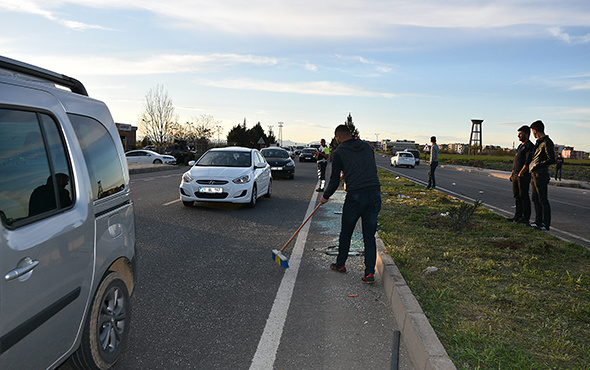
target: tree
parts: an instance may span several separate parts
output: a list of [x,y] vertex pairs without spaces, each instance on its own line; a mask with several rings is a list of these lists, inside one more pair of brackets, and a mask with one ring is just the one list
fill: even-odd
[[359,132],[356,128],[353,121],[351,114],[350,112],[349,115],[344,123],[349,129],[353,138],[357,138],[360,137],[360,133]]
[[257,147],[259,146],[258,142],[261,138],[264,140],[265,144],[261,144],[265,146],[268,144],[268,138],[264,131],[264,130],[260,122],[259,122],[254,126],[248,130],[248,135],[250,143],[250,147]]
[[229,131],[227,135],[227,139],[228,145],[234,145],[248,147],[249,145],[249,140],[247,131],[244,125],[238,124]]
[[140,121],[139,125],[141,130],[149,140],[159,147],[163,147],[173,136],[178,124],[178,117],[175,113],[172,101],[168,94],[161,85],[157,86],[149,90],[145,97],[145,101],[143,107],[143,111],[140,116]]

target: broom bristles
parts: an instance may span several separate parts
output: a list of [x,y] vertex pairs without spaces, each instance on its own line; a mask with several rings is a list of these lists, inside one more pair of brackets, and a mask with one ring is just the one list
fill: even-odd
[[273,260],[282,267],[285,268],[289,268],[288,261],[287,257],[280,251],[275,249],[271,252],[273,253],[272,256]]

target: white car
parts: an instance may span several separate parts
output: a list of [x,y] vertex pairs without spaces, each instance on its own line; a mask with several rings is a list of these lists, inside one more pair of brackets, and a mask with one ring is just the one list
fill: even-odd
[[412,168],[416,167],[415,166],[415,158],[412,153],[408,152],[400,151],[395,154],[391,159],[391,166],[396,166],[394,167],[402,166],[406,166]]
[[128,163],[156,164],[165,164],[176,165],[176,160],[174,156],[168,155],[162,155],[156,152],[149,150],[131,150],[133,151],[126,152],[125,155]]
[[188,162],[193,167],[183,174],[179,190],[181,199],[184,205],[191,207],[195,202],[217,202],[248,203],[250,207],[255,207],[258,198],[262,195],[270,198],[272,191],[271,167],[259,151],[254,149],[240,147],[213,148],[201,156],[197,162]]

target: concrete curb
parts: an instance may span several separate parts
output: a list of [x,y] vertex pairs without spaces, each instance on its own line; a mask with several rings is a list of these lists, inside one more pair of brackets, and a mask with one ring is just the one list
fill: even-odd
[[377,269],[381,278],[389,304],[407,347],[412,361],[418,370],[447,370],[456,369],[416,299],[407,285],[402,275],[391,257],[385,251],[385,246],[377,233]]
[[141,164],[137,165],[138,164],[128,164],[129,175],[130,174],[136,174],[154,172],[169,170],[177,169],[178,167],[179,166],[169,165],[165,165],[149,164],[145,165]]

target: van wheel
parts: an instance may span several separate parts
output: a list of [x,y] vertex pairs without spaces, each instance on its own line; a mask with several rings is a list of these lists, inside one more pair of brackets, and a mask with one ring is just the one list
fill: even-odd
[[99,286],[85,324],[80,346],[70,359],[70,364],[77,369],[107,369],[113,366],[118,359],[125,345],[128,335],[131,313],[129,294],[122,276],[116,272],[110,272],[102,281]]
[[254,208],[256,206],[257,198],[257,188],[256,184],[254,184],[252,190],[251,199],[249,204],[248,204],[250,208]]

